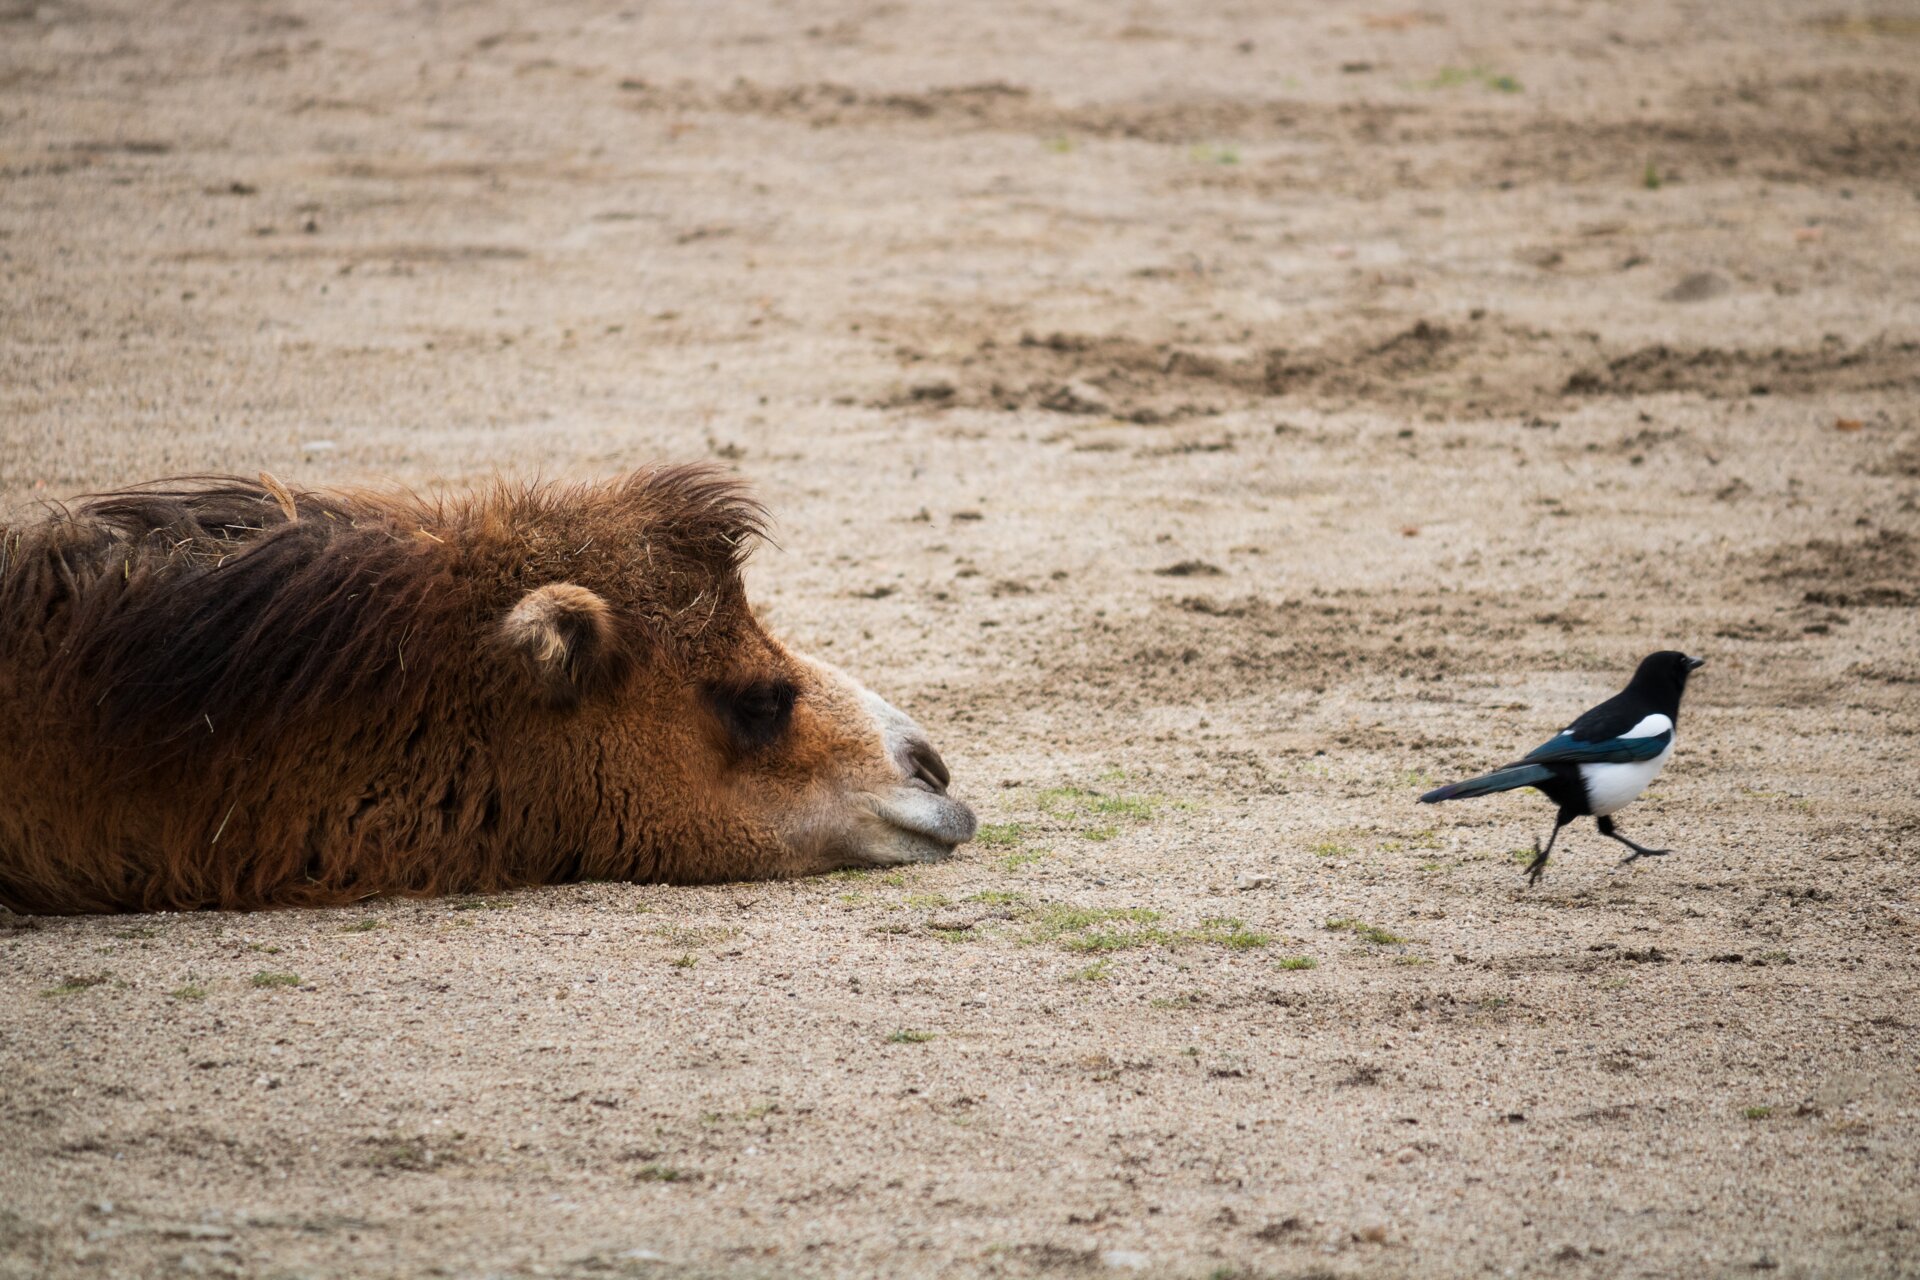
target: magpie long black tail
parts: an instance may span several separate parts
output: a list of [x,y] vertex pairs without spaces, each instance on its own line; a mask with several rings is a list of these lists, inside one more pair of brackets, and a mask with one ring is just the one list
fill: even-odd
[[1435,803],[1448,800],[1474,797],[1511,790],[1540,783],[1553,776],[1551,770],[1541,765],[1529,764],[1514,764],[1478,777],[1445,785],[1422,795],[1419,800],[1423,803]]

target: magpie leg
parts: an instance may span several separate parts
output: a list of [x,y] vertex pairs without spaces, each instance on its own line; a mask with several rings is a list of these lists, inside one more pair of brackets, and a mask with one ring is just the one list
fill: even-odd
[[1619,865],[1624,866],[1642,857],[1665,856],[1672,851],[1665,849],[1655,849],[1641,845],[1617,831],[1609,815],[1596,818],[1597,828],[1603,836],[1612,839],[1629,847],[1632,851]]
[[1536,884],[1542,875],[1559,832],[1568,820],[1565,816],[1557,819],[1544,849],[1536,838],[1534,847],[1536,856],[1526,869],[1530,887]]

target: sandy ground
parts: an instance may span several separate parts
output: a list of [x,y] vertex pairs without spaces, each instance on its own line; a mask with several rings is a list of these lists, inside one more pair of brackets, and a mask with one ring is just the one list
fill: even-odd
[[[318,913],[0,920],[0,1276],[1920,1276],[1920,634],[1920,11],[1905,3],[1099,4],[346,4],[0,0],[0,501],[6,507],[166,473],[226,469],[313,484],[607,474],[645,459],[721,456],[752,477],[781,522],[750,581],[787,638],[848,667],[927,723],[989,827],[951,863],[899,873],[699,890],[599,885]],[[1676,855],[1629,868],[1585,825],[1530,891],[1515,861],[1548,819],[1531,794],[1424,810],[1418,791],[1531,747],[1665,646],[1704,652],[1672,767],[1623,829]]]

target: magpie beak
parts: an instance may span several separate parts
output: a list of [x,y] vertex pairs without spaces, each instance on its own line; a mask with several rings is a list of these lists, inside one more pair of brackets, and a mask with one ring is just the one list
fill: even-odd
[[1695,670],[1704,665],[1706,660],[1702,657],[1688,656],[1684,660],[1686,668],[1690,671]]

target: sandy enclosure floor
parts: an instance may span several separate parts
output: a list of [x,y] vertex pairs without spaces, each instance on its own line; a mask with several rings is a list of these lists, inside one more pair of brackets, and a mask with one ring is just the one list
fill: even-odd
[[[1908,3],[993,4],[165,4],[0,0],[0,501],[5,507],[177,471],[266,470],[302,484],[605,475],[646,459],[720,456],[750,475],[780,520],[749,579],[777,629],[877,686],[928,725],[988,827],[954,862],[897,873],[698,890],[602,885],[316,913],[0,920],[0,1276],[1888,1276],[1920,1274],[1920,634],[1920,12]],[[1584,824],[1533,891],[1515,861],[1549,816],[1530,794],[1423,810],[1422,786],[1510,758],[1616,687],[1643,651],[1705,651],[1671,769],[1623,829],[1676,855],[1629,868]]]

